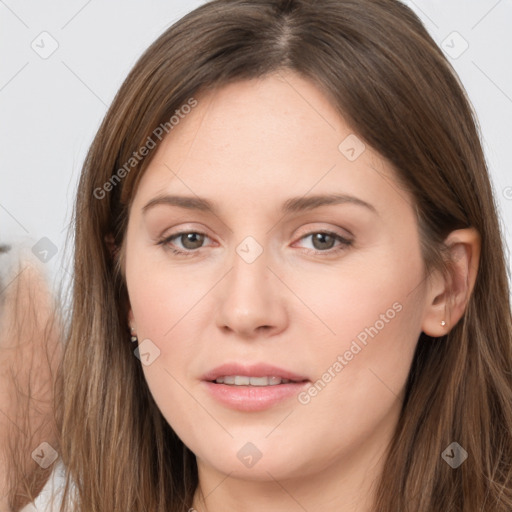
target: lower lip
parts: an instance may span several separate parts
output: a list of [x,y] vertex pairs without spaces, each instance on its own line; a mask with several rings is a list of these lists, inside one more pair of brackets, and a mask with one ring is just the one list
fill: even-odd
[[308,381],[302,382],[282,384],[271,386],[236,386],[203,381],[209,393],[217,400],[226,406],[234,409],[247,412],[264,410],[284,401],[297,396],[309,382]]

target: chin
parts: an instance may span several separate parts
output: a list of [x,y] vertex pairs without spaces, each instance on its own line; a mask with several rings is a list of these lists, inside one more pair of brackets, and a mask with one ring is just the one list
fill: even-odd
[[[237,446],[222,448],[222,455],[211,453],[206,449],[204,455],[198,452],[198,465],[202,464],[212,467],[218,472],[234,478],[256,481],[283,480],[304,476],[306,469],[311,467],[306,460],[302,462],[295,457],[285,452],[280,453],[277,446],[269,446],[260,450],[253,443],[235,443]],[[301,449],[290,450],[295,454],[300,453]]]

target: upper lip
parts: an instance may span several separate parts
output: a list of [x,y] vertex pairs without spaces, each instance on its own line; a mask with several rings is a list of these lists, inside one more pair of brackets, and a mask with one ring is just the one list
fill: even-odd
[[202,380],[214,382],[217,378],[227,376],[238,376],[259,377],[272,376],[299,382],[308,380],[308,378],[285,369],[264,363],[253,364],[231,363],[226,363],[211,370],[202,376]]

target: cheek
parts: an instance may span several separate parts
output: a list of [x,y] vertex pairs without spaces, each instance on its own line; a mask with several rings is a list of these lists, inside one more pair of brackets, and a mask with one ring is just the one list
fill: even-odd
[[[147,382],[153,395],[164,415],[169,411],[175,411],[181,389],[180,384],[185,385],[191,378],[191,364],[197,356],[198,350],[197,341],[201,335],[194,318],[197,313],[193,305],[199,301],[204,293],[201,286],[183,286],[180,276],[170,279],[163,276],[156,268],[134,280],[129,290],[132,309],[136,321],[139,344],[145,343],[156,356],[151,356],[152,364],[143,366]],[[175,398],[168,404],[158,402],[167,396]],[[143,345],[139,345],[139,351],[143,351]],[[186,395],[180,398],[187,399]]]
[[183,272],[171,271],[153,265],[148,271],[138,274],[134,273],[128,285],[131,305],[137,327],[140,352],[146,340],[151,340],[150,351],[155,351],[156,357],[151,357],[151,364],[141,364],[148,387],[159,409],[167,421],[182,439],[188,439],[187,434],[190,430],[195,418],[202,418],[205,412],[191,396],[195,391],[191,386],[192,376],[191,363],[197,356],[198,349],[196,341],[200,333],[195,326],[193,305],[201,299],[208,287],[200,285],[190,286],[190,281],[183,278]]
[[[376,353],[393,350],[404,344],[409,345],[411,339],[417,339],[421,302],[417,296],[418,289],[422,279],[422,260],[414,244],[402,247],[386,244],[374,250],[348,257],[335,269],[329,267],[294,270],[287,269],[283,280],[293,284],[294,292],[304,304],[296,306],[290,324],[308,321],[309,331],[315,330],[314,343],[308,344],[316,349],[314,360],[327,362],[332,356],[350,350],[354,339],[364,348],[374,339],[377,343],[371,343]],[[321,345],[322,351],[316,350]]]
[[416,250],[405,247],[401,250],[391,251],[369,261],[354,261],[341,272],[334,283],[331,275],[302,276],[295,289],[299,295],[308,298],[308,307],[317,314],[316,323],[310,323],[310,337],[306,334],[301,337],[314,339],[316,343],[305,343],[303,350],[306,358],[315,368],[316,385],[303,395],[301,403],[312,404],[331,416],[342,410],[356,413],[355,418],[367,419],[369,425],[376,416],[385,412],[403,391],[421,329],[421,299],[418,285],[421,281],[422,271],[422,261]]
[[172,336],[175,329],[180,327],[181,319],[187,319],[194,314],[194,306],[208,291],[215,280],[196,272],[192,269],[170,264],[169,260],[165,258],[165,253],[157,258],[141,257],[147,249],[142,248],[127,264],[126,270],[128,291],[132,310],[136,321],[139,336],[157,340],[164,340]]
[[[336,334],[326,333],[313,351],[310,346],[305,346],[303,352],[314,368],[315,378],[310,388],[298,397],[299,407],[294,413],[294,419],[306,432],[309,427],[315,440],[308,443],[319,443],[308,457],[311,462],[318,456],[318,465],[327,457],[333,460],[362,450],[387,432],[390,436],[398,418],[402,404],[404,391],[419,334],[420,316],[416,302],[408,288],[391,280],[377,292],[380,285],[374,280],[371,284],[362,278],[351,282],[345,280],[345,288],[325,298],[324,309],[318,309],[322,318]],[[295,437],[300,444],[301,432],[283,432],[282,442]]]
[[[143,260],[144,249],[135,250],[132,262],[128,261],[126,269],[128,291],[131,305],[136,324],[139,344],[151,342],[148,346],[151,352],[155,353],[157,357],[151,357],[152,363],[142,366],[148,386],[159,408],[169,423],[181,433],[179,426],[186,418],[189,423],[191,416],[201,417],[201,410],[194,411],[195,405],[189,393],[194,370],[191,363],[196,362],[199,352],[198,341],[205,337],[200,323],[206,315],[202,301],[216,281],[189,269],[185,272],[180,266],[172,266],[166,258],[156,261]],[[138,272],[137,268],[144,268],[144,272]]]

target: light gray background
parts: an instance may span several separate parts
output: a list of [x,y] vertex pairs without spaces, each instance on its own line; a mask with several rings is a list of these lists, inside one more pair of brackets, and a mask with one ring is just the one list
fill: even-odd
[[[52,242],[38,242],[51,253],[41,255],[51,277],[66,278],[70,252],[65,253],[65,242],[78,175],[88,147],[110,103],[123,80],[143,50],[169,26],[186,13],[204,2],[199,1],[127,0],[103,1],[98,0],[34,1],[0,0],[0,243],[22,244],[29,249],[44,237]],[[404,2],[418,14],[437,43],[445,50],[465,86],[480,121],[483,141],[508,246],[512,246],[512,159],[510,149],[512,136],[512,0],[410,0]],[[45,55],[58,43],[58,48],[49,56]],[[52,257],[51,246],[58,252]],[[512,259],[508,251],[509,267]]]

